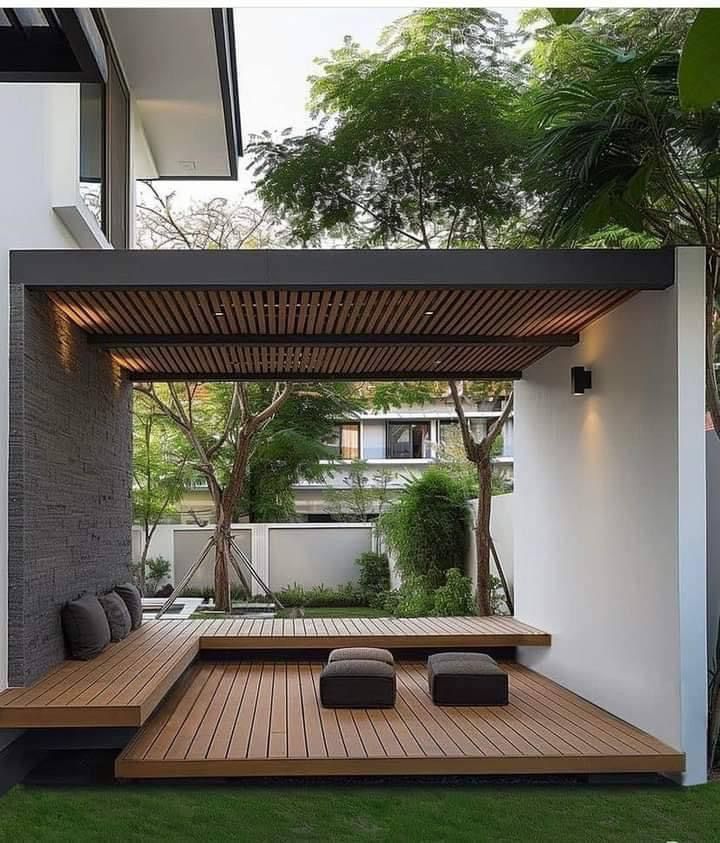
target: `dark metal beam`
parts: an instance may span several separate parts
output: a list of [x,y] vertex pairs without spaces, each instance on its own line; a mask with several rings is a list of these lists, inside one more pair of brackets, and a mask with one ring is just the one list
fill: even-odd
[[300,335],[198,334],[182,335],[123,335],[89,334],[87,338],[90,344],[108,348],[181,346],[186,347],[231,346],[239,345],[246,346],[306,347],[391,346],[443,346],[450,347],[483,345],[498,346],[545,346],[549,347],[574,346],[579,340],[578,334],[532,335],[528,336],[506,335],[362,335],[352,334],[314,335],[310,334]]
[[125,370],[126,378],[137,383],[146,382],[221,381],[256,381],[307,382],[329,380],[341,382],[369,380],[376,381],[417,380],[487,380],[491,381],[510,380],[521,380],[522,372],[518,370],[494,371],[455,371],[451,370],[438,372],[418,371],[396,371],[333,373],[322,372],[292,373],[244,373],[190,372],[186,373],[170,372],[147,373]]
[[674,249],[644,250],[417,250],[72,250],[38,250],[10,252],[11,283],[39,289],[271,289],[302,290],[347,289],[603,289],[654,290],[667,288],[675,282]]

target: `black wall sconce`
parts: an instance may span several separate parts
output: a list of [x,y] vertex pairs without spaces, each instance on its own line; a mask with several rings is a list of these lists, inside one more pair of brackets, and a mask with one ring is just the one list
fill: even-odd
[[573,395],[581,395],[592,388],[592,371],[580,366],[571,367],[571,386]]

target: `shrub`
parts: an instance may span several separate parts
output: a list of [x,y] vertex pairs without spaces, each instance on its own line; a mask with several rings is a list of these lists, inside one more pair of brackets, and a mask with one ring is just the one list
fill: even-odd
[[[144,591],[146,596],[152,596],[157,591],[160,581],[168,577],[170,573],[171,567],[170,562],[162,557],[148,558],[145,562],[145,586]],[[139,588],[141,585],[141,569],[142,565],[139,561],[131,565],[131,574],[135,583]]]
[[385,554],[367,552],[362,554],[356,561],[361,569],[359,584],[361,590],[370,606],[374,605],[378,595],[390,589],[390,570],[388,558]]
[[355,583],[349,583],[333,589],[320,585],[308,589],[296,584],[286,586],[277,596],[285,608],[306,607],[349,607],[365,605],[365,596]]
[[390,551],[394,554],[399,569],[405,579],[414,575],[426,578],[429,590],[433,590],[443,584],[445,571],[451,568],[463,569],[468,548],[469,530],[469,514],[466,502],[465,486],[442,467],[433,467],[404,487],[397,502],[380,518],[380,528]]
[[471,579],[462,574],[458,568],[452,568],[447,571],[445,584],[436,589],[433,596],[434,603],[433,608],[433,614],[437,616],[460,616],[474,614],[474,604]]
[[410,575],[404,579],[403,584],[399,592],[394,614],[400,617],[414,617],[427,616],[432,613],[434,602],[433,592],[429,589],[427,578],[417,575]]

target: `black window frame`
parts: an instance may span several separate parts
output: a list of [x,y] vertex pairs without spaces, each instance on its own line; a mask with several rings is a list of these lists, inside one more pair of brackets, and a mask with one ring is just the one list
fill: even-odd
[[[427,431],[427,437],[422,440],[422,442],[432,442],[432,425],[430,419],[418,420],[410,420],[395,419],[386,421],[386,459],[406,460],[423,459],[428,459],[423,452],[424,448],[420,446],[421,453],[415,456],[415,444],[413,434],[413,429],[420,426],[424,426]],[[392,427],[406,427],[409,431],[409,440],[411,452],[410,456],[403,454],[396,453],[394,448],[391,433]]]

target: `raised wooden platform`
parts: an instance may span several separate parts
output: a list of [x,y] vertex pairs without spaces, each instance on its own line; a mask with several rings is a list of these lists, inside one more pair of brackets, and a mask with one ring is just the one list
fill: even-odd
[[262,649],[266,650],[329,649],[345,646],[376,646],[394,649],[429,649],[461,646],[476,647],[550,646],[551,636],[547,633],[529,626],[511,617],[488,617],[412,618],[272,619],[216,621],[213,626],[203,632],[200,642],[201,649],[226,650]]
[[434,706],[429,696],[423,663],[398,663],[399,696],[395,709],[386,710],[331,710],[320,707],[318,683],[321,663],[263,663],[213,664],[201,662],[191,668],[157,712],[116,760],[116,776],[126,778],[365,775],[680,772],[684,766],[684,756],[647,734],[614,717],[554,683],[512,662],[504,665],[510,675],[510,704],[506,707],[451,708]]
[[375,645],[397,650],[410,648],[425,649],[456,647],[476,648],[527,645],[548,646],[550,635],[508,617],[478,618],[239,620],[165,620],[148,622],[122,642],[110,645],[98,658],[88,662],[66,661],[29,688],[16,688],[0,693],[0,728],[103,726],[141,726],[164,697],[202,650],[317,650],[349,645]]

